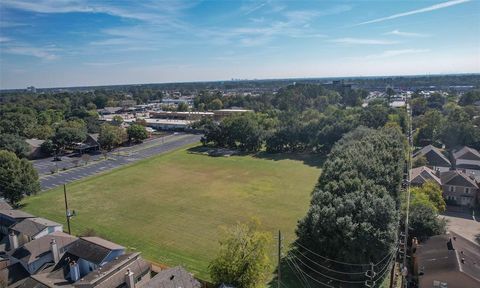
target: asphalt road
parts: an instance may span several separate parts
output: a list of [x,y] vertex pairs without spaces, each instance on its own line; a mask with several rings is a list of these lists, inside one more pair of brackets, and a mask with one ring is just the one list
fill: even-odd
[[[200,141],[201,135],[179,133],[151,140],[135,146],[120,148],[109,154],[106,161],[102,154],[92,155],[90,160],[87,165],[80,160],[80,164],[77,168],[72,162],[73,157],[63,157],[64,160],[53,162],[52,158],[33,161],[33,164],[39,173],[42,191],[51,189],[55,187],[75,181],[99,173],[106,171],[137,161],[151,157],[155,155],[167,152],[183,146]],[[59,168],[59,172],[51,175],[51,169],[56,167],[57,164]],[[63,172],[62,167],[70,167]]]

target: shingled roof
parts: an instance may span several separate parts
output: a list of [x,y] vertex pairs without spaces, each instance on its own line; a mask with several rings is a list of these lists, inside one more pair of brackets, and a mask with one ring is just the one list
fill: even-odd
[[191,274],[182,267],[178,266],[173,268],[165,270],[160,272],[151,279],[146,283],[139,288],[175,288],[179,287],[186,288],[198,288],[202,287],[200,282],[194,278]]
[[455,233],[433,236],[419,246],[415,255],[419,276],[419,283],[420,287],[433,287],[434,283],[445,283],[450,288],[480,287],[480,250],[476,244],[467,240]]
[[71,246],[68,251],[71,254],[88,261],[96,264],[100,264],[108,255],[111,251],[120,249],[124,249],[124,247],[109,241],[102,239],[98,237],[82,237]]
[[50,244],[52,239],[56,239],[55,240],[59,249],[68,245],[74,242],[77,238],[68,234],[61,232],[55,232],[40,238],[31,241],[27,243],[21,247],[14,250],[11,256],[25,263],[29,264],[37,260],[45,254],[50,252]]
[[45,229],[49,227],[62,226],[62,225],[56,222],[46,219],[38,217],[34,217],[36,218],[27,218],[17,223],[13,226],[11,228],[12,230],[25,235],[32,237],[36,235]]
[[421,167],[413,168],[410,173],[411,173],[411,183],[414,185],[422,185],[426,182],[429,181],[433,181],[440,185],[441,185],[441,181],[440,179],[433,170],[428,167],[424,166]]
[[443,154],[441,150],[431,145],[429,145],[424,147],[420,150],[415,153],[414,153],[413,157],[416,158],[424,156],[427,160],[429,166],[447,167],[451,167],[451,164],[447,157]]
[[449,171],[442,173],[441,173],[440,177],[442,185],[460,186],[465,187],[469,187],[478,188],[478,186],[475,181],[474,179],[473,179],[468,175],[460,171],[456,170],[454,171]]
[[460,159],[467,160],[475,160],[480,161],[480,153],[476,150],[472,148],[465,146],[460,149],[454,152],[453,154],[453,158],[456,160]]

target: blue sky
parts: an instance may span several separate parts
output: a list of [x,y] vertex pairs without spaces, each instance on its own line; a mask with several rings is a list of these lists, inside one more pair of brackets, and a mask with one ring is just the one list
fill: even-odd
[[1,0],[0,5],[0,88],[46,87],[215,80],[266,78],[351,76],[456,73],[480,73],[480,0],[398,1],[394,0],[372,1],[363,0],[347,1],[196,1],[74,0]]

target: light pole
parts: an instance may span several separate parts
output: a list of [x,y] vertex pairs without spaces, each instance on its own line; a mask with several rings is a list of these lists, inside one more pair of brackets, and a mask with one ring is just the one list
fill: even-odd
[[75,211],[74,209],[71,213],[68,207],[68,203],[66,189],[66,184],[64,184],[64,191],[65,209],[66,217],[68,230],[68,234],[72,235],[71,234],[70,219],[71,218],[76,215]]

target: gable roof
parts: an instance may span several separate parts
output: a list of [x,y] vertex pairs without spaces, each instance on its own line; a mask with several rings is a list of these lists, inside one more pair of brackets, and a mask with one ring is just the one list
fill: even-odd
[[27,218],[17,223],[13,226],[11,228],[12,230],[25,235],[32,237],[36,235],[45,229],[49,227],[62,226],[62,225],[56,222],[48,220],[43,218],[37,217],[33,218]]
[[472,148],[465,146],[459,150],[454,152],[453,155],[453,156],[455,160],[459,159],[470,160],[475,160],[480,161],[480,153],[476,150]]
[[28,213],[21,210],[13,209],[3,209],[5,210],[0,210],[0,215],[2,215],[6,216],[10,218],[17,219],[31,218],[36,217]]
[[411,176],[411,183],[414,184],[421,185],[427,181],[433,181],[441,185],[441,181],[439,177],[438,178],[435,172],[435,171],[426,166],[422,166],[422,167],[413,168],[410,172]]
[[442,185],[448,185],[457,186],[468,187],[479,188],[474,179],[473,179],[468,175],[460,171],[456,170],[452,171],[448,171],[443,173],[441,173],[440,177]]
[[124,247],[106,240],[102,239],[98,237],[82,237],[77,241],[69,248],[68,252],[73,255],[88,261],[96,264],[100,264],[108,255],[111,251],[120,249],[124,249]]
[[55,240],[59,249],[68,245],[76,241],[77,239],[76,237],[62,232],[55,232],[48,235],[31,241],[18,248],[11,253],[11,256],[25,263],[29,264],[37,260],[48,253],[50,253],[50,244],[53,238]]
[[31,139],[26,139],[25,142],[32,147],[37,148],[41,146],[45,141],[46,140],[37,139],[33,138]]
[[0,270],[0,280],[1,280],[8,285],[14,285],[15,283],[15,286],[19,285],[25,281],[29,276],[29,274],[21,264],[21,263],[18,262],[16,263],[8,266]]
[[432,145],[429,145],[424,147],[420,150],[415,153],[414,153],[413,157],[416,158],[420,157],[425,156],[427,160],[429,166],[450,167],[451,167],[451,164],[447,157],[443,154],[441,150],[437,148]]
[[165,270],[160,272],[147,282],[139,288],[175,288],[179,287],[186,288],[201,288],[201,283],[195,279],[192,275],[181,266],[178,266],[173,268]]

